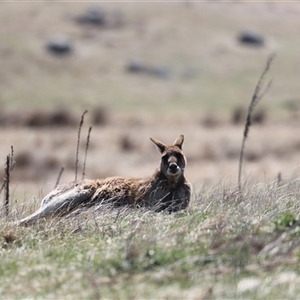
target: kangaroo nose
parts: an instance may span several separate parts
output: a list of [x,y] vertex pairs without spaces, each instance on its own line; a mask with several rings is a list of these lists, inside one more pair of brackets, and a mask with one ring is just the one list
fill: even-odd
[[178,167],[176,163],[171,163],[169,166],[170,171],[172,172],[176,172],[176,171]]

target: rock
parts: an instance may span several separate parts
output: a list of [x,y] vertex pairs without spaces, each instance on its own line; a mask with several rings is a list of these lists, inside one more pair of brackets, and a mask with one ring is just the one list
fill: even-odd
[[260,46],[264,46],[265,43],[264,38],[263,36],[256,32],[251,30],[247,30],[243,31],[239,34],[238,39],[239,43],[246,45],[259,47]]
[[127,72],[134,73],[138,73],[145,72],[147,71],[147,67],[141,60],[135,59],[131,59],[126,66],[126,68]]
[[169,68],[162,66],[157,66],[159,67],[155,67],[149,68],[148,73],[153,76],[162,79],[169,79],[171,76],[171,72]]
[[68,37],[64,36],[56,36],[52,38],[51,38],[46,45],[46,49],[50,52],[57,55],[61,55],[70,53],[73,50],[73,46],[70,39]]
[[106,14],[104,10],[99,6],[91,6],[80,16],[77,19],[78,23],[83,24],[99,26],[103,26],[106,25]]
[[126,71],[132,73],[139,73],[158,78],[163,79],[169,79],[171,75],[171,71],[168,67],[160,66],[154,66],[148,65],[141,61],[141,60],[135,59],[131,59],[126,66]]
[[234,109],[232,113],[231,120],[234,125],[243,124],[245,122],[247,114],[246,108],[239,106],[235,108]]

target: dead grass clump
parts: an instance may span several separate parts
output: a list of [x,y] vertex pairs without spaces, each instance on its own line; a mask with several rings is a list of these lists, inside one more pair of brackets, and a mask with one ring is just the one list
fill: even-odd
[[[244,123],[246,119],[247,114],[247,110],[243,107],[239,107],[241,106],[237,107],[233,110],[231,118],[231,123],[234,125],[239,125]],[[262,124],[266,122],[267,117],[267,113],[265,109],[261,108],[253,112],[252,117],[252,124]]]
[[32,153],[28,151],[24,151],[15,154],[15,157],[17,168],[26,168],[30,167],[33,163],[34,161],[34,157]]
[[69,110],[63,109],[57,109],[49,113],[48,120],[48,126],[54,127],[67,126],[75,126],[77,123],[76,119],[74,117]]
[[17,236],[15,232],[9,231],[4,233],[3,234],[3,238],[5,243],[8,244],[13,243],[16,239],[17,241]]
[[44,177],[48,175],[50,171],[54,171],[58,169],[61,165],[61,163],[58,158],[54,155],[50,154],[40,155],[39,154],[27,151],[23,151],[21,152],[16,152],[15,157],[16,165],[14,173],[14,179],[19,180],[39,180]]
[[50,154],[44,155],[46,156],[36,157],[33,153],[26,151],[22,151],[24,152],[17,153],[15,157],[16,163],[16,167],[19,168],[24,169],[28,169],[33,167],[37,167],[49,170],[53,170],[59,166],[59,161],[56,157],[56,156]]
[[64,109],[56,109],[56,110],[49,112],[43,111],[37,112],[33,112],[29,114],[27,122],[28,126],[33,127],[55,127],[70,126],[74,126],[76,123],[76,121],[70,112]]
[[261,108],[254,112],[252,118],[252,122],[255,124],[262,124],[266,122],[267,118],[267,113],[265,109]]
[[117,10],[109,11],[98,5],[94,5],[89,7],[83,12],[78,16],[75,19],[79,25],[89,26],[92,27],[109,28],[113,28],[115,29],[124,26],[124,16],[121,10]]
[[244,122],[246,118],[246,109],[243,107],[239,107],[241,106],[234,108],[233,112],[232,113],[231,120],[232,124],[234,124],[235,125],[244,123]]
[[22,126],[35,128],[44,127],[57,127],[72,126],[76,125],[76,120],[73,115],[69,110],[63,108],[59,108],[54,110],[50,111],[40,109],[26,110],[22,110],[18,109],[13,111],[1,109],[0,114],[0,125],[5,126],[11,126],[18,127]]
[[96,107],[92,112],[91,121],[93,125],[100,126],[106,125],[108,123],[109,117],[107,109],[103,107]]
[[131,152],[131,151],[135,150],[136,146],[129,136],[128,135],[124,135],[122,136],[121,137],[119,143],[121,151],[127,152]]
[[251,149],[247,151],[245,155],[245,160],[249,161],[250,162],[258,161],[259,160],[262,158],[263,154],[259,153],[259,151],[254,149]]
[[27,114],[25,114],[25,119],[23,120],[24,124],[19,124],[22,125],[30,127],[40,127],[47,126],[48,124],[48,114],[44,111],[38,110],[34,110],[36,111],[27,112]]
[[207,128],[215,128],[221,125],[222,122],[221,121],[216,115],[209,113],[210,114],[205,115],[201,121],[200,120],[201,125]]

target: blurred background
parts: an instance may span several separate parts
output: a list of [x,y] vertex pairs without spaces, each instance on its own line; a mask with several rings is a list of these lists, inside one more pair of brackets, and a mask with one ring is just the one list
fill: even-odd
[[116,175],[141,177],[151,175],[159,163],[159,154],[149,139],[150,135],[170,145],[181,132],[185,135],[184,150],[188,159],[187,174],[196,189],[204,185],[209,186],[225,180],[236,183],[237,179],[239,154],[246,112],[256,84],[270,54],[276,52],[276,57],[264,84],[273,79],[272,87],[256,108],[246,148],[243,177],[258,182],[275,180],[280,174],[281,178],[295,178],[299,174],[300,148],[299,126],[300,122],[300,37],[300,6],[296,3],[223,3],[218,1],[163,3],[125,3],[25,2],[20,1],[11,3],[0,3],[0,128],[1,135],[0,154],[3,178],[6,158],[13,145],[16,164],[11,174],[11,189],[14,196],[23,195],[41,197],[54,187],[60,170],[64,166],[61,182],[74,180],[78,125],[83,111],[88,110],[81,133],[78,178],[82,176],[88,128],[92,126],[86,165],[85,178],[99,178]]

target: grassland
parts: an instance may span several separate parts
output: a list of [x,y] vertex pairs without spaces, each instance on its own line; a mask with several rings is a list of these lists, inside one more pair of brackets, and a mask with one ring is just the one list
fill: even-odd
[[[100,4],[106,12],[120,11],[124,22],[119,26],[98,28],[80,25],[74,20],[91,4],[50,2],[40,3],[0,3],[0,130],[1,134],[0,157],[3,166],[13,144],[16,164],[11,176],[11,201],[9,221],[1,213],[0,224],[0,299],[242,299],[297,299],[300,291],[299,186],[300,137],[299,87],[299,5],[294,3],[127,3]],[[89,109],[83,129],[79,156],[81,177],[88,126],[93,126],[87,161],[86,177],[93,178],[116,175],[137,177],[150,175],[158,164],[159,155],[149,139],[150,135],[170,144],[181,133],[185,134],[184,150],[188,161],[186,172],[194,187],[193,201],[188,211],[170,215],[130,209],[113,210],[108,207],[65,219],[52,219],[31,227],[15,227],[10,222],[26,216],[37,208],[43,196],[54,187],[60,168],[65,167],[61,181],[74,180],[77,131],[81,113]],[[237,192],[238,158],[244,124],[232,122],[232,116],[237,107],[246,107],[270,52],[278,53],[268,77],[274,79],[272,88],[257,108],[264,115],[262,123],[253,125],[246,146],[242,195]],[[44,49],[47,41],[58,33],[72,39],[74,50],[70,55],[62,57],[53,56]],[[166,68],[170,73],[169,79],[126,72],[126,66],[131,59],[138,59],[150,66]],[[248,28],[256,30],[266,38],[266,46],[259,48],[241,46],[237,41],[238,32]],[[29,126],[28,117],[36,123],[49,117],[53,111],[63,112],[64,117],[73,121],[65,126]],[[98,124],[93,123],[94,111],[103,109],[105,122]]]
[[[274,52],[278,53],[271,77],[275,80],[269,98],[269,111],[284,116],[282,106],[285,101],[297,98],[299,88],[296,77],[299,69],[298,56],[299,41],[295,39],[297,35],[299,7],[293,3],[273,4],[195,3],[188,7],[182,3],[156,4],[152,3],[102,4],[103,9],[109,14],[119,10],[122,14],[123,25],[117,28],[81,26],[76,23],[76,18],[92,5],[85,3],[49,3],[2,3],[0,15],[2,24],[0,34],[2,41],[0,48],[1,76],[1,104],[6,107],[23,107],[52,108],[58,106],[71,106],[79,111],[101,105],[105,105],[115,113],[163,114],[171,109],[171,113],[183,113],[195,116],[211,110],[218,112],[229,113],[237,105],[243,104],[252,92],[254,84],[269,53]],[[131,59],[138,59],[151,66],[164,67],[170,70],[170,79],[163,80],[151,76],[135,75],[126,73],[126,66]],[[44,49],[48,40],[57,35],[70,37],[75,48],[72,54],[62,58],[51,55]],[[248,28],[255,30],[262,34],[266,40],[265,47],[260,48],[241,46],[237,40],[239,33]],[[185,76],[190,69],[190,76]]]
[[[299,211],[299,181],[291,182],[275,182],[268,184],[254,184],[248,183],[242,196],[227,183],[219,183],[212,189],[202,189],[194,198],[191,206],[187,212],[172,214],[154,213],[149,211],[125,209],[117,210],[104,207],[98,211],[88,211],[80,215],[62,219],[53,219],[28,228],[16,228],[1,220],[1,259],[0,276],[1,284],[0,293],[2,299],[40,298],[47,299],[213,299],[276,299],[296,299],[299,294]],[[27,205],[22,207],[18,206],[13,209],[13,219],[27,214],[33,208]]]

